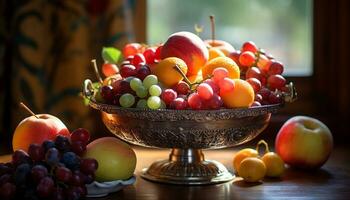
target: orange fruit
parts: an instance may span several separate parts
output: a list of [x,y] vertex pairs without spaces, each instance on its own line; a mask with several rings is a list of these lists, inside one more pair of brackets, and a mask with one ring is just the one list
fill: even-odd
[[255,97],[254,91],[252,87],[247,81],[239,79],[234,79],[235,86],[232,90],[220,92],[220,96],[223,100],[224,104],[227,108],[248,107],[250,107],[253,102],[254,102],[254,95]]
[[279,157],[279,155],[273,152],[269,152],[265,154],[264,155],[261,159],[264,163],[266,167],[267,171],[266,172],[266,176],[273,177],[278,177],[282,175],[285,169],[284,161]]
[[240,165],[241,161],[248,157],[258,157],[258,152],[254,149],[248,148],[244,148],[246,149],[243,149],[236,153],[233,159],[233,166],[235,171],[237,172]]
[[210,59],[202,69],[202,75],[203,79],[207,78],[208,76],[212,75],[212,73],[215,68],[222,67],[227,69],[229,73],[229,78],[234,79],[239,79],[240,77],[240,72],[239,68],[235,62],[231,59],[227,57],[216,57],[211,60]]
[[225,57],[225,54],[218,48],[212,47],[214,48],[210,48],[209,51],[209,60],[211,60],[217,57]]
[[176,64],[181,70],[184,74],[186,74],[188,69],[186,64],[182,59],[175,57],[169,57],[162,60],[157,64],[155,65],[153,70],[153,74],[157,76],[159,81],[166,87],[170,88],[170,87],[174,86],[178,83],[183,79],[183,77],[180,72],[179,72],[175,69],[174,68]]
[[256,182],[262,180],[266,173],[266,167],[263,161],[258,158],[253,157],[250,157],[246,158],[241,162],[239,167],[238,170],[238,175],[248,182]]

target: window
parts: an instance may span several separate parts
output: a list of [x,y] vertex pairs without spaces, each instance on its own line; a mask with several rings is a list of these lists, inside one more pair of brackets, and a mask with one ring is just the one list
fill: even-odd
[[194,24],[199,24],[204,26],[204,31],[199,35],[204,39],[210,38],[210,28],[209,15],[215,15],[216,27],[216,38],[224,40],[230,43],[238,50],[243,42],[251,40],[255,42],[259,47],[263,48],[273,55],[285,65],[285,73],[290,76],[308,76],[312,75],[312,15],[312,0],[238,0],[220,0],[216,1],[208,0],[147,0],[147,42],[151,44],[164,42],[171,33],[184,30],[194,32]]

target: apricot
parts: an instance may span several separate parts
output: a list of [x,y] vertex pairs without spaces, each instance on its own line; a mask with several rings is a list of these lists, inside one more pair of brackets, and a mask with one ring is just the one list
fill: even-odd
[[240,78],[240,72],[239,68],[235,62],[231,59],[227,57],[217,57],[213,59],[207,62],[207,63],[202,69],[202,75],[203,79],[204,79],[211,75],[214,69],[220,67],[226,68],[228,70],[229,74],[229,78],[233,79],[237,79]]
[[255,97],[254,91],[252,87],[247,81],[239,79],[234,79],[235,86],[232,90],[226,91],[222,91],[220,92],[220,96],[223,100],[224,104],[227,108],[248,107],[250,107],[254,101],[254,95]]
[[246,158],[251,157],[258,157],[258,152],[254,149],[248,148],[244,148],[246,149],[243,149],[236,153],[233,159],[233,167],[236,172],[237,172],[241,162]]
[[266,167],[263,161],[258,158],[254,157],[247,157],[249,158],[245,158],[240,164],[240,165],[238,169],[238,175],[243,178],[246,182],[256,182],[262,180],[266,174]]
[[159,81],[160,81],[164,86],[169,88],[174,86],[182,80],[183,80],[183,77],[180,72],[173,68],[177,65],[181,70],[184,74],[186,74],[188,69],[186,64],[182,59],[175,57],[169,57],[162,60],[155,66],[153,70],[153,74],[157,76]]

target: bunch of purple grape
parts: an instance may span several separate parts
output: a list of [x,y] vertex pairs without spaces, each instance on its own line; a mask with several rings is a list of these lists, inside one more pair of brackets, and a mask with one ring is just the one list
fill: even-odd
[[70,139],[63,136],[57,136],[54,141],[44,141],[41,145],[37,144],[32,144],[29,146],[28,153],[22,150],[18,150],[13,153],[11,162],[7,163],[0,163],[0,199],[4,200],[17,199],[23,199],[34,200],[41,199],[64,200],[76,200],[85,198],[87,191],[85,184],[93,183],[94,179],[94,174],[98,167],[97,160],[90,158],[80,158],[85,153],[90,137],[89,132],[81,128],[72,132]]

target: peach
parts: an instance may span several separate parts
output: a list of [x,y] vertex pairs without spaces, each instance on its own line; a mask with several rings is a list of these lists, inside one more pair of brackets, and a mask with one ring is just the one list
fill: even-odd
[[239,79],[234,79],[235,86],[232,90],[226,91],[222,91],[220,92],[220,96],[222,99],[224,103],[224,105],[228,108],[249,107],[251,106],[254,101],[254,95],[255,97],[254,91],[251,85],[247,82],[243,80]]
[[54,116],[47,114],[36,114],[38,115],[28,117],[22,120],[18,125],[15,130],[13,137],[12,143],[14,151],[21,149],[28,152],[28,148],[31,143],[35,143],[40,144],[46,140],[54,140],[58,135],[62,135],[70,138],[70,133],[66,127],[61,120]]
[[190,76],[192,75],[196,75],[205,64],[209,58],[209,54],[207,49],[203,41],[196,35],[192,33],[183,31],[184,32],[178,32],[170,35],[168,39],[163,46],[161,52],[161,60],[170,57],[177,57],[181,59],[187,64],[188,70],[186,75]]
[[226,56],[227,56],[231,53],[235,51],[235,48],[229,43],[225,41],[221,40],[214,40],[214,41],[210,39],[204,41],[209,48],[209,49],[212,48],[216,48],[222,51],[225,55]]
[[237,79],[240,78],[240,72],[239,68],[235,62],[231,59],[227,57],[217,57],[207,62],[207,64],[203,67],[202,71],[202,75],[203,79],[205,79],[209,76],[212,75],[213,70],[217,68],[222,67],[227,69],[229,73],[229,78],[233,79]]
[[183,77],[180,72],[173,68],[177,65],[181,70],[184,74],[186,74],[188,69],[185,62],[179,58],[175,57],[169,57],[162,60],[155,66],[153,70],[153,74],[157,76],[159,80],[164,86],[169,88],[176,85],[178,83],[183,79]]

